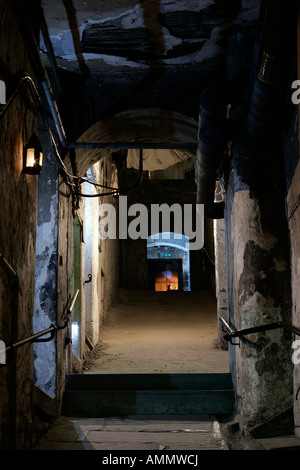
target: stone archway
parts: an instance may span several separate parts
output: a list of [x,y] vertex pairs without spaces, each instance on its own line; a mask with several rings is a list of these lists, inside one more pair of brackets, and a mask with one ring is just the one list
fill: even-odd
[[[183,149],[172,149],[172,144],[178,144],[185,143],[189,146],[196,145],[197,139],[198,124],[194,119],[177,112],[155,108],[131,110],[114,115],[97,122],[83,133],[77,140],[75,155],[75,164],[73,163],[78,175],[84,175],[93,164],[106,157],[116,152],[121,148],[127,150],[127,168],[139,168],[139,150],[126,148],[126,143],[138,144],[147,143],[148,148],[143,150],[143,169],[151,171],[165,169],[177,163],[185,161],[195,156],[197,150]],[[122,144],[118,148],[112,149],[92,147],[94,142]],[[164,144],[170,147],[163,150],[155,148],[156,144]],[[80,148],[80,143],[85,148]],[[153,143],[153,149],[149,148]]]

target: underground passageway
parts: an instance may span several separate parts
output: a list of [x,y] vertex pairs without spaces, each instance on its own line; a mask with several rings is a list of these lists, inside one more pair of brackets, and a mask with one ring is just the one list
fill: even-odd
[[[222,415],[231,420],[227,428],[246,438],[300,435],[300,366],[292,351],[300,335],[299,242],[300,213],[299,106],[300,69],[299,65],[300,3],[277,0],[112,0],[108,2],[69,0],[0,0],[0,129],[1,204],[0,255],[0,449],[31,449],[59,416],[72,418],[154,415]],[[147,419],[145,429],[152,428]]]
[[208,292],[174,292],[132,291],[121,289],[117,293],[116,300],[107,315],[107,319],[103,324],[100,341],[93,351],[88,355],[83,367],[85,373],[221,373],[229,371],[228,352],[223,350],[219,347],[215,298]]

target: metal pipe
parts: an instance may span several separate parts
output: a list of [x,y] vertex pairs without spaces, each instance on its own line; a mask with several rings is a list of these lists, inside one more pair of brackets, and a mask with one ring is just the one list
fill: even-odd
[[290,6],[293,8],[286,8],[284,0],[263,0],[260,15],[258,35],[260,49],[258,57],[249,106],[247,121],[247,131],[250,138],[256,138],[263,137],[265,132],[273,125],[278,114],[279,86],[283,71],[283,59],[286,52],[286,42],[292,22],[294,4]]
[[67,308],[67,312],[69,315],[72,311],[76,300],[79,293],[79,289],[77,289],[75,293],[71,299]]
[[67,146],[67,141],[66,136],[57,106],[54,98],[52,90],[50,84],[48,80],[43,80],[42,84],[47,100],[50,109],[54,122],[61,144],[65,149]]
[[257,326],[243,329],[234,331],[230,333],[231,337],[236,337],[247,336],[245,335],[261,332],[267,331],[280,328],[284,328],[284,325],[280,322],[270,324]]
[[225,319],[222,317],[219,318],[219,319],[225,328],[228,333],[231,334],[235,332],[237,330],[232,329]]
[[289,331],[294,334],[298,336],[300,336],[300,328],[293,326],[295,325],[291,325],[289,324],[283,323],[283,328],[288,331]]
[[224,318],[220,317],[219,319],[223,325],[230,337],[231,338],[240,337],[255,333],[267,331],[275,329],[282,328],[296,335],[300,336],[300,328],[290,324],[280,321],[269,324],[252,327],[239,330],[232,328]]
[[66,145],[66,149],[87,149],[91,148],[116,149],[168,149],[191,150],[196,152],[198,146],[198,142],[168,143],[164,143],[134,142],[104,142],[97,141],[93,142],[73,142]]
[[216,182],[219,176],[222,158],[228,151],[228,142],[232,142],[240,135],[242,123],[242,117],[234,120],[228,111],[231,106],[240,106],[244,98],[244,89],[242,85],[235,80],[227,80],[206,86],[202,92],[200,99],[200,116],[201,126],[199,134],[199,144],[197,160],[197,202],[204,205],[206,217],[215,219],[224,218],[224,202],[214,202]]
[[59,71],[55,55],[49,33],[44,14],[43,8],[40,6],[39,10],[39,15],[42,35],[45,43],[47,55],[51,64],[58,92],[60,97],[62,96],[62,88],[59,75]]

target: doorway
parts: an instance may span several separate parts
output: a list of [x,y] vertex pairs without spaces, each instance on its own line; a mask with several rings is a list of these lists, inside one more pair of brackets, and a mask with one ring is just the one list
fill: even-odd
[[174,259],[167,261],[163,261],[152,259],[147,260],[148,282],[148,289],[154,291],[159,292],[174,291],[176,290],[183,291],[182,259]]
[[190,291],[190,255],[188,247],[189,245],[189,238],[185,235],[172,232],[161,232],[148,237],[147,242],[147,267],[148,289],[156,291],[168,291],[173,290],[186,291]]

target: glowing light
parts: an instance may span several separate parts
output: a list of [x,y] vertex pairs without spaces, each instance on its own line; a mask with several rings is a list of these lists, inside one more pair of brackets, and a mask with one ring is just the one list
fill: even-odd
[[24,148],[23,153],[23,173],[35,175],[39,174],[41,172],[43,155],[41,146],[36,136],[32,134],[32,136]]
[[34,167],[35,163],[36,163],[35,156],[35,150],[32,148],[28,149],[27,150],[27,161],[26,166],[30,167]]

